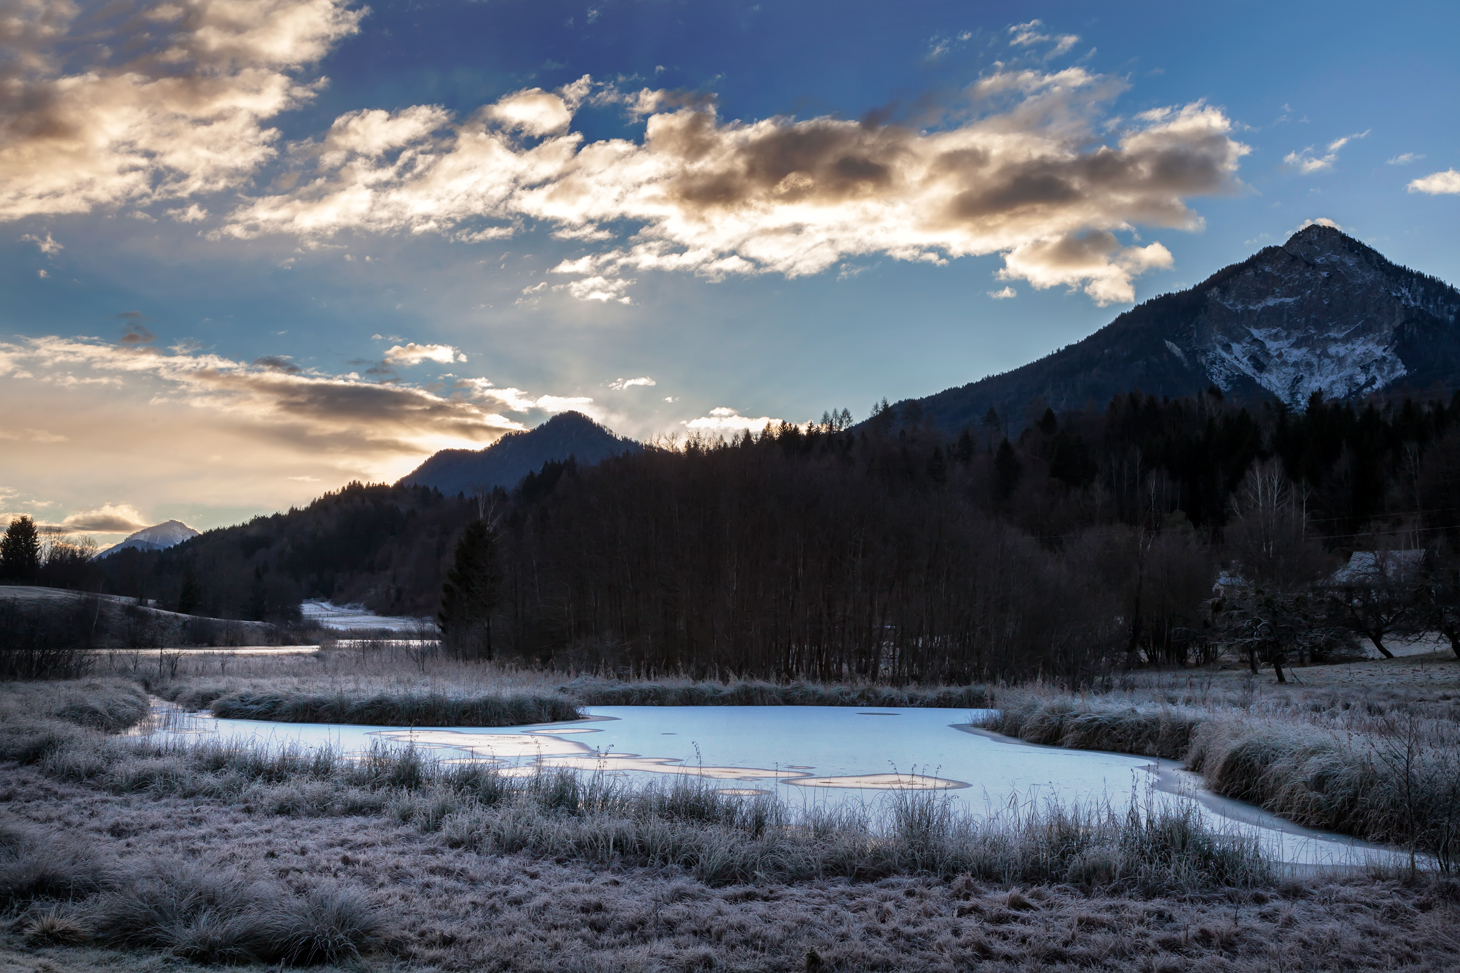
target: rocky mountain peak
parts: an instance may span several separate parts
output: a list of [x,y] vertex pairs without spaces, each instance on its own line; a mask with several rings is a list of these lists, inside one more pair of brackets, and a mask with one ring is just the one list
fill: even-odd
[[1437,384],[1460,389],[1460,292],[1444,282],[1394,264],[1377,251],[1333,226],[1311,223],[1279,246],[1270,246],[1188,290],[1145,301],[1088,338],[1026,366],[921,400],[924,413],[948,430],[976,425],[991,406],[1019,422],[1036,398],[1057,410],[1104,406],[1113,395],[1136,389],[1155,395],[1188,395],[1214,385],[1229,394],[1271,396],[1301,410],[1316,391],[1330,398],[1350,398],[1403,385],[1425,391]]

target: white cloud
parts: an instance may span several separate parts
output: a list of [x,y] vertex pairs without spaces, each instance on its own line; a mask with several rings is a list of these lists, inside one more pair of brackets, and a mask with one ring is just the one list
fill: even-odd
[[[305,371],[274,355],[252,365],[201,352],[183,351],[168,355],[149,345],[112,345],[93,338],[66,338],[51,336],[0,342],[0,374],[12,388],[22,376],[50,386],[68,387],[94,377],[125,386],[150,385],[152,407],[209,410],[260,438],[291,443],[307,450],[314,444],[328,444],[331,450],[363,457],[419,453],[492,441],[504,433],[524,427],[496,413],[497,397],[482,390],[491,383],[460,382],[447,396],[405,383],[378,384],[354,374],[334,375]],[[54,443],[67,438],[36,429],[31,440]],[[552,411],[553,398],[546,395],[527,407]],[[100,373],[78,379],[75,371]]]
[[1303,174],[1310,174],[1331,169],[1337,160],[1340,150],[1351,141],[1365,138],[1371,130],[1365,131],[1334,140],[1327,145],[1325,155],[1315,155],[1314,147],[1310,146],[1300,151],[1290,152],[1284,159],[1285,164],[1295,167]]
[[194,203],[184,208],[167,209],[164,214],[179,222],[188,223],[201,222],[209,216],[208,210],[196,203]]
[[426,361],[432,361],[443,364],[468,361],[466,355],[458,352],[452,345],[428,344],[424,345],[411,342],[404,345],[394,345],[385,352],[384,359],[387,363],[405,365],[416,365]]
[[626,379],[621,378],[609,383],[609,388],[616,391],[622,391],[636,386],[651,387],[657,385],[656,381],[649,377],[645,376],[636,378]]
[[51,525],[51,533],[132,533],[151,525],[131,503],[108,503],[92,510],[82,511],[65,517],[58,525]]
[[48,230],[43,238],[33,234],[25,234],[20,238],[22,242],[31,242],[36,244],[40,252],[47,256],[53,256],[65,248],[61,243],[55,240]]
[[762,431],[767,425],[778,424],[781,420],[765,416],[756,418],[740,416],[736,410],[726,407],[718,407],[711,410],[708,415],[681,423],[691,430],[710,433],[719,432]]
[[1040,20],[1036,19],[1026,23],[1009,26],[1008,31],[1011,36],[1010,46],[1027,47],[1053,42],[1054,46],[1046,55],[1052,58],[1068,52],[1080,40],[1076,34],[1053,35],[1039,32],[1043,25]]
[[[316,88],[293,77],[299,68],[318,59],[339,39],[355,32],[365,9],[349,10],[347,0],[173,0],[150,4],[109,31],[86,16],[77,3],[8,3],[5,27],[0,33],[0,61],[9,61],[0,96],[0,220],[40,214],[85,212],[97,207],[148,203],[238,187],[275,153],[276,130],[265,127],[265,121],[312,98]],[[97,61],[72,74],[62,68],[63,54],[82,46],[98,52]]]
[[999,290],[987,292],[989,297],[996,300],[1003,300],[1015,298],[1018,292],[1011,286],[1007,286]]
[[1412,180],[1408,185],[1408,192],[1420,192],[1433,195],[1444,194],[1460,194],[1460,172],[1452,168],[1448,170]]
[[[813,275],[861,254],[937,263],[961,256],[1000,253],[1009,258],[1005,273],[1039,286],[1081,287],[1099,301],[1128,300],[1133,274],[1160,264],[1151,248],[1104,248],[1104,262],[1035,266],[1038,253],[1056,253],[1094,234],[1125,233],[1140,225],[1196,230],[1203,224],[1186,199],[1235,189],[1238,160],[1249,150],[1232,137],[1232,124],[1220,109],[1200,103],[1158,110],[1115,125],[1103,117],[1104,106],[1123,83],[1072,67],[1058,72],[999,70],[967,89],[967,115],[949,116],[945,127],[922,131],[829,118],[721,122],[711,106],[681,106],[657,92],[642,141],[615,139],[589,143],[563,121],[585,100],[612,100],[585,79],[555,93],[533,89],[513,94],[463,120],[444,121],[438,109],[404,109],[370,123],[392,139],[354,140],[349,153],[316,152],[311,171],[287,192],[248,200],[230,215],[221,233],[246,238],[277,232],[317,240],[346,230],[504,236],[536,223],[598,247],[553,269],[585,278],[559,287],[580,300],[628,303],[633,270],[689,271],[715,280],[733,274]],[[359,120],[356,113],[335,124],[347,129]]]
[[1400,154],[1386,160],[1386,164],[1400,166],[1407,165],[1413,162],[1421,160],[1425,158],[1424,154],[1411,153]]
[[1299,231],[1313,225],[1318,225],[1340,230],[1344,230],[1342,226],[1334,220],[1324,217],[1310,219],[1306,219],[1298,228]]
[[573,298],[583,301],[614,302],[631,305],[632,299],[626,292],[627,288],[637,281],[630,279],[609,278],[599,275],[595,275],[584,279],[561,285],[554,285],[553,290],[566,290]]

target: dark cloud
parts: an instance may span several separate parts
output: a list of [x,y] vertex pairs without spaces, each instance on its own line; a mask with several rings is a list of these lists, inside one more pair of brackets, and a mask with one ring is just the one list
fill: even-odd
[[288,356],[269,355],[271,356],[262,356],[253,360],[254,366],[272,371],[281,372],[288,374],[299,374],[303,371],[298,365],[289,360]]

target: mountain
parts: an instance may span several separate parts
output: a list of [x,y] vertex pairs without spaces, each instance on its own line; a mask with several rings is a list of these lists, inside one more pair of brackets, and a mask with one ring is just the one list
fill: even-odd
[[581,413],[570,411],[555,416],[535,429],[509,434],[483,450],[448,449],[437,452],[399,482],[401,486],[430,486],[448,495],[472,492],[480,487],[514,488],[529,472],[537,472],[546,462],[567,460],[572,455],[580,465],[593,465],[609,457],[638,450],[639,443],[618,436]]
[[1215,385],[1227,394],[1273,397],[1301,410],[1315,391],[1329,398],[1349,398],[1389,388],[1460,387],[1460,291],[1442,281],[1393,264],[1376,251],[1332,227],[1315,224],[1300,230],[1281,246],[1268,247],[1186,291],[1160,296],[1131,309],[1086,339],[1018,369],[918,400],[926,416],[948,432],[977,424],[992,406],[1017,426],[1037,398],[1058,411],[1105,405],[1115,395],[1135,389],[1154,395],[1186,396]]
[[131,548],[142,550],[162,550],[173,546],[191,538],[199,536],[199,532],[176,520],[168,521],[139,530],[101,553],[98,557],[106,557],[122,549]]

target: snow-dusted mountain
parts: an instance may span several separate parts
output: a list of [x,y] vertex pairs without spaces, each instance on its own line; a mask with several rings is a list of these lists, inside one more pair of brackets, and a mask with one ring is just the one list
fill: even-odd
[[1184,292],[1160,296],[1134,308],[1088,338],[1024,367],[920,400],[927,415],[947,430],[976,425],[991,406],[1018,422],[1038,397],[1057,410],[1104,406],[1113,395],[1135,389],[1155,395],[1188,395],[1215,385],[1227,393],[1271,395],[1301,409],[1314,391],[1342,399],[1380,390],[1408,387],[1424,393],[1437,383],[1450,389],[1460,387],[1460,292],[1444,282],[1391,263],[1378,252],[1334,228],[1315,224],[1302,229],[1281,246],[1269,247]]
[[133,548],[143,550],[159,550],[168,548],[194,537],[199,536],[200,532],[176,520],[170,520],[145,528],[130,535],[124,540],[102,552],[99,556],[105,557],[125,548]]

